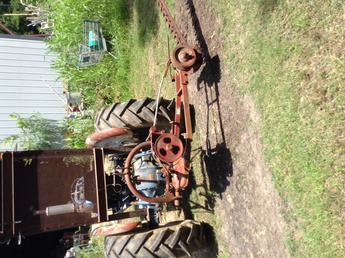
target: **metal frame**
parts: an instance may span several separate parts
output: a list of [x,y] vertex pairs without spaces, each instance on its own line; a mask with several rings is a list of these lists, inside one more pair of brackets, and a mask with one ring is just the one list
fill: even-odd
[[[145,209],[115,214],[108,214],[107,192],[103,160],[105,153],[110,152],[119,155],[124,155],[129,152],[120,150],[90,149],[64,149],[62,150],[32,151],[8,152],[0,153],[1,157],[0,162],[1,167],[0,182],[0,192],[2,211],[1,216],[0,239],[4,239],[11,238],[15,236],[28,235],[57,230],[65,229],[107,221],[147,215],[148,211]],[[81,176],[85,176],[85,194],[87,199],[92,201],[94,205],[92,213],[79,213],[77,212],[48,216],[44,213],[47,206],[66,204],[69,200],[70,194],[70,187],[74,180]]]
[[[107,204],[107,193],[103,161],[106,149],[91,149],[65,150],[10,152],[0,153],[1,159],[0,195],[2,208],[0,238],[8,238],[22,234],[26,235],[106,221],[147,214],[146,210],[128,213],[108,215]],[[188,183],[190,168],[191,145],[193,134],[188,94],[188,76],[198,70],[202,62],[200,51],[187,45],[185,39],[180,32],[163,0],[157,0],[159,6],[179,44],[174,50],[168,61],[166,69],[171,65],[175,72],[172,80],[176,86],[175,92],[176,96],[175,115],[170,133],[159,131],[154,125],[150,129],[150,136],[148,141],[140,144],[130,151],[120,149],[110,151],[122,155],[128,155],[125,164],[124,173],[127,184],[132,193],[142,200],[155,203],[175,201],[177,207],[181,196],[181,191],[187,187]],[[137,191],[132,180],[130,171],[131,161],[135,154],[145,147],[150,147],[153,151],[160,143],[173,158],[168,160],[161,156],[160,162],[166,177],[166,197],[159,197],[147,198]],[[85,186],[85,192],[86,198],[94,203],[93,218],[89,214],[73,213],[56,215],[49,217],[38,211],[42,211],[49,205],[59,205],[70,199],[66,197],[66,186],[70,187],[72,179],[81,176],[88,176]],[[87,158],[93,160],[82,165],[65,162],[76,157]],[[181,132],[181,113],[183,109],[186,133],[182,139]],[[100,49],[95,48],[89,52],[104,52],[104,48]],[[180,148],[178,152],[173,151],[176,147]],[[168,138],[171,142],[163,142]],[[98,35],[102,37],[101,29]]]
[[93,65],[99,62],[104,56],[107,51],[105,40],[103,36],[102,27],[99,21],[91,20],[83,20],[83,42],[80,46],[79,53],[79,59],[78,68]]
[[[174,69],[174,75],[172,79],[176,86],[175,94],[176,98],[175,111],[175,115],[170,134],[160,131],[153,125],[150,129],[150,136],[147,142],[142,143],[135,147],[128,155],[125,166],[125,177],[127,185],[134,195],[140,199],[149,202],[156,203],[169,202],[174,201],[175,206],[179,206],[179,199],[182,198],[181,193],[188,185],[189,179],[190,166],[191,144],[193,136],[192,121],[188,93],[188,76],[198,70],[202,62],[202,57],[201,52],[197,47],[193,48],[188,45],[186,40],[179,30],[166,5],[163,0],[156,0],[170,28],[172,33],[179,43],[173,50],[166,67],[165,72],[170,64]],[[163,173],[166,179],[166,196],[150,198],[144,195],[136,189],[130,174],[131,161],[136,153],[150,144],[153,152],[158,158],[163,168]],[[176,160],[169,162],[153,150],[157,150],[157,144],[161,144],[161,139],[163,134],[170,140],[166,143],[165,151],[167,155],[171,154],[172,156],[176,155]],[[184,120],[186,132],[183,139],[179,140],[180,138],[181,115],[182,109],[184,114]],[[182,155],[177,156],[174,149],[180,149],[180,141],[182,140],[184,144]]]

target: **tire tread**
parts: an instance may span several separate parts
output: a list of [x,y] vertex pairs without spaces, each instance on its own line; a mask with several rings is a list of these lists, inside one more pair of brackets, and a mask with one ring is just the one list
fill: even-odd
[[106,258],[125,257],[134,257],[138,258],[145,257],[163,257],[161,258],[170,257],[168,258],[177,257],[192,257],[196,254],[200,254],[205,247],[205,237],[204,237],[201,223],[193,221],[186,221],[177,225],[164,227],[144,232],[134,233],[131,232],[112,236],[108,236],[105,238],[104,251]]
[[[95,123],[95,127],[96,131],[99,131],[111,128],[126,128],[133,130],[152,127],[154,121],[155,113],[156,100],[147,97],[137,100],[131,99],[123,103],[115,103],[109,107],[103,108],[96,116]],[[160,129],[170,129],[170,124],[174,117],[175,107],[174,100],[168,100],[163,98],[160,100],[159,107],[157,117],[157,127]]]

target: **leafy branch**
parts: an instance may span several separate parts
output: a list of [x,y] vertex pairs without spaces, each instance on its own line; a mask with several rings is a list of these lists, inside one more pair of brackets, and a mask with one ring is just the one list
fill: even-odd
[[20,147],[26,150],[30,150],[51,149],[53,144],[61,140],[63,135],[66,130],[64,126],[55,125],[48,120],[43,118],[41,114],[38,112],[25,119],[16,113],[13,113],[9,116],[13,119],[16,120],[18,128],[22,131],[20,135],[11,135],[0,141],[5,144],[10,145],[13,149],[16,144]]

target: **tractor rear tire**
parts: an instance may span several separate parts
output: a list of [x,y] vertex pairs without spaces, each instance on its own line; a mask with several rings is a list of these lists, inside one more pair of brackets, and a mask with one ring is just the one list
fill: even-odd
[[129,257],[147,258],[154,257],[204,257],[205,253],[205,237],[203,231],[203,225],[199,222],[190,220],[186,220],[179,224],[171,226],[167,225],[163,227],[143,232],[137,232],[133,231],[128,233],[111,236],[106,236],[104,244],[104,253],[106,258]]
[[[139,100],[131,99],[123,103],[114,103],[112,106],[104,108],[97,114],[95,121],[95,127],[96,131],[99,131],[111,128],[127,128],[133,131],[138,129],[149,128],[153,126],[157,101],[147,97]],[[156,126],[159,129],[165,129],[168,133],[170,129],[170,123],[174,120],[175,104],[174,99],[170,100],[161,98],[159,104]]]

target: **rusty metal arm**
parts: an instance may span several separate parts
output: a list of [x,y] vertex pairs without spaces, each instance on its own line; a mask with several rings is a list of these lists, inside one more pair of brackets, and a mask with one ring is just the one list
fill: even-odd
[[171,14],[164,1],[162,0],[157,0],[157,3],[160,8],[160,9],[170,28],[172,33],[177,40],[178,40],[179,44],[183,44],[184,45],[188,43],[178,28]]

